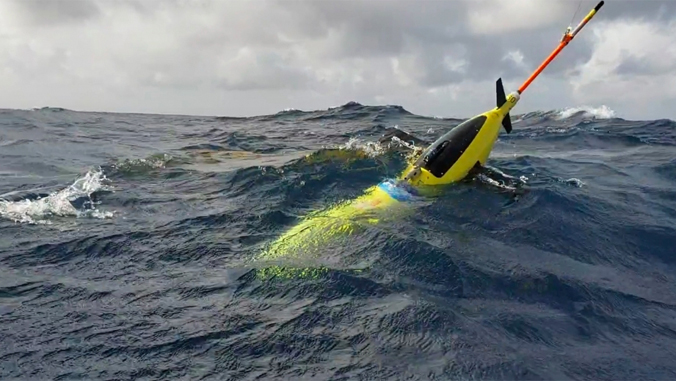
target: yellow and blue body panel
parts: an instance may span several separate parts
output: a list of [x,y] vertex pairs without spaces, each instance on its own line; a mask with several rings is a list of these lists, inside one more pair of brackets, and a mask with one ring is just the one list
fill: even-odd
[[338,236],[345,237],[362,230],[366,226],[377,223],[384,218],[389,218],[397,215],[397,210],[404,213],[407,208],[394,208],[398,206],[403,206],[417,197],[413,188],[396,184],[393,180],[389,179],[366,190],[363,195],[355,199],[340,203],[330,208],[312,213],[304,217],[302,221],[287,231],[264,250],[256,259],[263,260],[271,260],[295,254],[306,257],[325,251],[328,240],[335,240]]

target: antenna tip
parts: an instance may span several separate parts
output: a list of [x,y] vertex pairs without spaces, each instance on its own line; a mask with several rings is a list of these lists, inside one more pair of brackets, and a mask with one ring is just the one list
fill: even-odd
[[603,0],[599,2],[594,9],[596,10],[594,11],[598,11],[604,4],[604,1]]

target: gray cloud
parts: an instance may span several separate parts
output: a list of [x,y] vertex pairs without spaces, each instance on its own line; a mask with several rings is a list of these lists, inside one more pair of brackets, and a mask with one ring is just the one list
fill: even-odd
[[457,16],[465,12],[466,3],[457,1],[443,2],[421,2],[415,3],[409,0],[381,1],[346,0],[337,2],[325,1],[295,2],[278,2],[320,23],[324,28],[339,33],[339,38],[331,54],[331,58],[352,57],[366,57],[376,55],[389,55],[402,53],[408,38],[418,43],[423,42],[434,44],[448,43],[454,31],[463,20]]
[[638,57],[628,56],[622,60],[615,70],[615,73],[621,76],[627,76],[629,77],[639,75],[662,75],[676,72],[676,61],[666,60],[662,62],[656,62],[644,57]]
[[35,26],[62,24],[77,22],[93,18],[99,15],[100,11],[97,4],[89,0],[70,0],[66,1],[50,0],[14,0],[13,4],[17,10],[17,15],[22,18],[28,23]]
[[[0,102],[10,107],[30,107],[44,103],[77,109],[88,108],[170,113],[175,106],[183,113],[200,112],[223,115],[257,114],[287,107],[303,108],[324,108],[354,100],[364,103],[397,103],[415,112],[438,115],[464,115],[492,106],[494,80],[502,76],[510,90],[519,85],[554,48],[579,5],[578,1],[504,0],[434,1],[405,0],[385,1],[359,0],[323,1],[115,0],[71,0],[67,1],[9,0],[0,3],[0,65],[6,69],[0,73],[4,85],[0,93]],[[561,108],[585,102],[598,106],[601,101],[621,109],[619,115],[640,115],[645,109],[616,99],[617,90],[631,88],[632,75],[655,79],[656,83],[676,78],[669,64],[647,46],[668,45],[676,11],[676,1],[611,1],[528,90],[535,100],[524,97],[519,107]],[[132,100],[130,94],[155,91],[162,101]],[[595,5],[595,1],[582,1],[573,26]],[[643,40],[624,47],[614,35],[627,39],[640,32]],[[671,99],[671,92],[654,89],[656,98]],[[106,93],[106,97],[87,99],[86,93]],[[68,86],[68,97],[57,86]],[[665,108],[661,117],[675,113]]]

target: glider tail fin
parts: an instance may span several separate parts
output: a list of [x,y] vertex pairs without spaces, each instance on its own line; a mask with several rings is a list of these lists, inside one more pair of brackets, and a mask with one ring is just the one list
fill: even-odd
[[[504,89],[501,78],[499,78],[496,83],[496,87],[497,107],[499,108],[507,102],[506,97]],[[512,129],[511,118],[508,112],[503,119],[502,124],[505,129],[507,133],[511,133]]]

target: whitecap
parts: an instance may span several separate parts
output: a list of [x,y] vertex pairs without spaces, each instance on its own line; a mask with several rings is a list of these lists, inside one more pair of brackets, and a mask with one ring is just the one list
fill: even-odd
[[558,112],[558,117],[561,119],[566,119],[581,112],[584,113],[584,117],[591,117],[597,119],[610,119],[615,117],[616,115],[615,111],[605,105],[598,107],[586,106],[566,108]]
[[76,209],[72,202],[85,197],[90,200],[93,193],[99,191],[112,191],[111,187],[107,184],[108,180],[101,169],[90,171],[82,177],[77,179],[70,186],[52,193],[45,197],[34,199],[26,199],[15,201],[11,201],[0,199],[0,217],[20,223],[37,224],[47,224],[51,223],[48,219],[53,216],[91,217],[103,219],[112,217],[114,212],[101,211],[96,208],[93,202],[89,202],[90,208],[83,210]]

